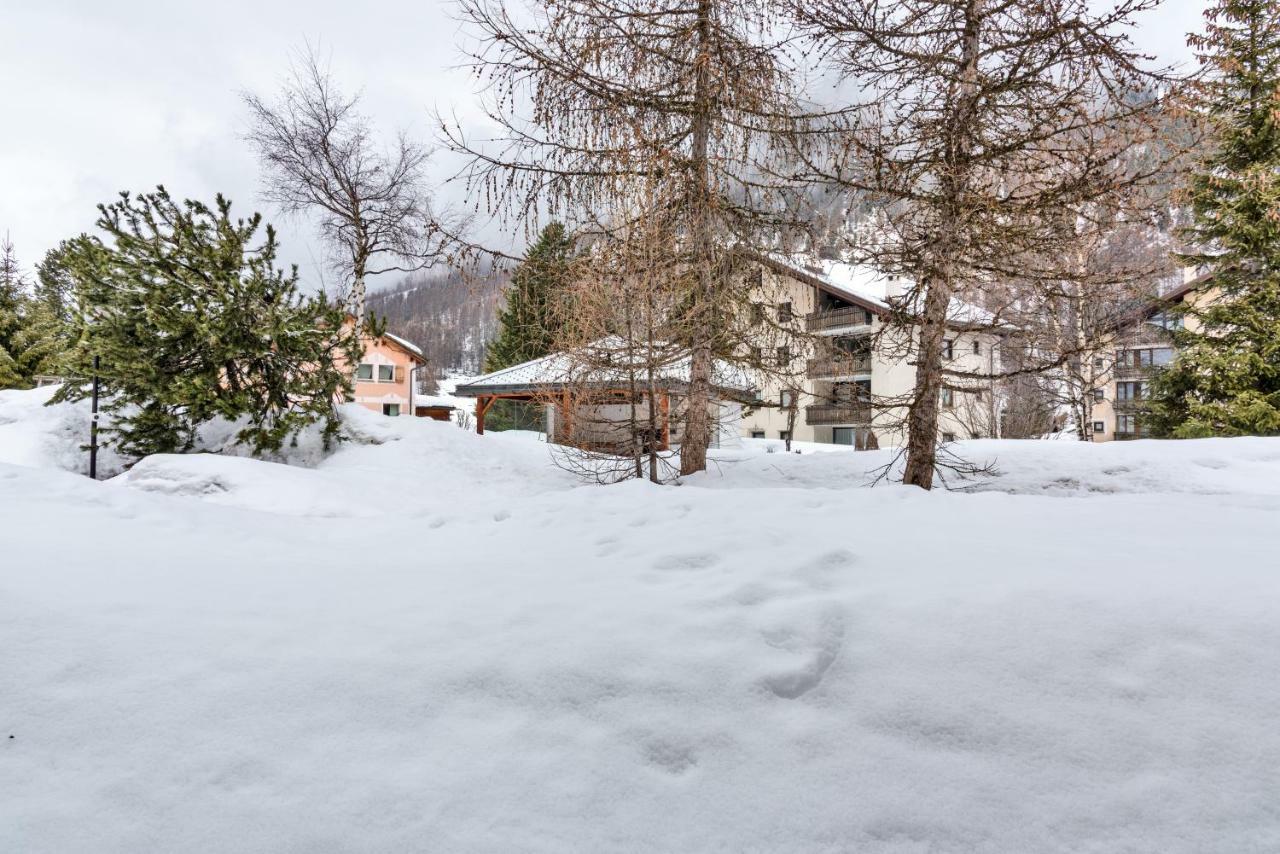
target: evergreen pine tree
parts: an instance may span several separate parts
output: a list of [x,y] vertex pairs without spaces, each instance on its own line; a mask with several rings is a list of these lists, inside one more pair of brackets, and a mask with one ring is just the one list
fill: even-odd
[[[274,230],[267,224],[263,240],[261,215],[232,221],[229,202],[219,195],[213,209],[197,201],[173,202],[162,186],[156,192],[135,197],[125,192],[115,204],[100,207],[99,225],[111,242],[84,235],[65,244],[61,261],[75,287],[74,343],[67,362],[75,377],[88,377],[94,356],[100,357],[108,422],[105,439],[126,455],[188,451],[195,446],[198,428],[218,416],[244,425],[237,437],[258,452],[277,450],[308,423],[323,422],[326,442],[337,433],[335,399],[350,392],[349,366],[359,360],[359,343],[342,310],[321,296],[299,295],[296,268],[287,274],[275,267],[277,247]],[[82,383],[68,382],[53,400],[80,399],[89,392]]]
[[[486,350],[484,371],[492,372],[543,356],[553,351],[557,337],[565,321],[561,301],[566,280],[570,273],[575,242],[561,223],[553,222],[545,227],[527,251],[523,260],[513,273],[505,304],[499,315],[499,333]],[[540,418],[536,408],[509,401],[498,401],[487,417],[487,427],[492,430],[538,428]]]
[[1214,145],[1191,178],[1188,192],[1193,221],[1184,236],[1198,250],[1181,260],[1212,274],[1212,300],[1184,310],[1189,329],[1174,334],[1180,350],[1173,366],[1156,378],[1148,424],[1156,434],[1180,437],[1280,433],[1280,7],[1271,0],[1220,0],[1207,12],[1207,34],[1192,38],[1209,73],[1198,83],[1197,104],[1215,135]]
[[66,265],[67,243],[56,248],[48,251],[38,267],[32,296],[27,300],[23,327],[15,337],[15,357],[27,376],[64,374],[64,360],[72,345],[72,327],[73,281]]
[[6,236],[0,251],[0,389],[26,386],[26,378],[15,356],[17,345],[15,341],[23,325],[24,294],[25,286],[12,244]]
[[558,301],[570,269],[574,242],[562,224],[554,222],[544,228],[537,239],[528,249],[523,260],[513,273],[511,284],[506,294],[506,303],[499,316],[499,333],[486,351],[484,371],[491,372],[546,355],[553,350],[558,332],[564,321]]

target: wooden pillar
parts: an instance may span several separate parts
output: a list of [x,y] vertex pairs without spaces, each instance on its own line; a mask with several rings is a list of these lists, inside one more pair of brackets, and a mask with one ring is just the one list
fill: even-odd
[[662,427],[662,433],[661,450],[666,451],[670,451],[670,437],[671,433],[670,410],[670,393],[665,391],[661,393],[660,402],[660,415]]
[[561,409],[562,413],[563,429],[562,439],[564,444],[572,444],[572,408],[570,391],[566,390],[562,393]]
[[490,397],[481,396],[477,398],[475,415],[476,419],[476,431],[478,435],[484,435],[485,416],[492,401]]

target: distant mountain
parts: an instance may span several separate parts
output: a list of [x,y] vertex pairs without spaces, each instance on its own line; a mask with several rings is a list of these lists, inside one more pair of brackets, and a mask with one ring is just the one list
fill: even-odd
[[448,271],[427,271],[410,275],[393,288],[369,294],[366,307],[371,314],[386,319],[388,331],[406,339],[421,347],[428,361],[426,373],[433,381],[448,373],[476,374],[480,371],[487,345],[497,332],[497,316],[509,278],[506,273],[482,274]]

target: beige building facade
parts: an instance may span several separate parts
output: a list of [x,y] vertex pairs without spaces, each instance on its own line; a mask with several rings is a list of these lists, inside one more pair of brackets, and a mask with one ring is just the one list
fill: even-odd
[[[761,390],[762,405],[745,409],[740,427],[744,438],[785,439],[826,444],[850,445],[860,449],[898,446],[904,442],[905,403],[913,392],[916,371],[909,362],[901,331],[885,328],[888,299],[905,288],[893,278],[837,265],[805,267],[786,260],[765,259],[761,266],[756,298],[757,311],[771,333],[760,336],[765,344],[748,357],[761,363],[768,378]],[[990,380],[952,380],[965,388],[944,390],[940,402],[940,433],[944,441],[995,436],[997,432],[996,402]],[[956,319],[944,355],[949,368],[975,375],[993,375],[999,359],[999,337],[990,331],[990,318],[978,308],[957,302],[950,313]]]
[[1093,355],[1095,374],[1106,378],[1106,382],[1093,389],[1092,410],[1086,432],[1093,443],[1144,438],[1149,435],[1142,414],[1155,374],[1173,361],[1176,351],[1171,332],[1184,327],[1191,332],[1199,331],[1195,316],[1183,317],[1176,309],[1182,305],[1203,306],[1215,301],[1219,296],[1206,277],[1193,278],[1136,313],[1132,319],[1122,324],[1101,349]]

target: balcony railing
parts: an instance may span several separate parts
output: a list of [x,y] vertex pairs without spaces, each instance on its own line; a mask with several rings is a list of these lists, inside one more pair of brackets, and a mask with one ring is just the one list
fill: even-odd
[[1115,379],[1120,380],[1143,379],[1149,378],[1165,366],[1159,365],[1150,365],[1116,364],[1113,370]]
[[811,379],[832,379],[869,374],[871,370],[871,359],[870,354],[832,354],[809,359],[806,365],[806,375]]
[[1120,411],[1130,411],[1143,408],[1150,402],[1150,398],[1142,397],[1140,398],[1118,398],[1111,401],[1113,409]]
[[871,405],[866,403],[853,403],[849,404],[824,404],[812,405],[805,407],[807,423],[812,426],[869,424],[871,420]]
[[805,327],[807,332],[822,333],[830,333],[842,330],[864,329],[869,330],[871,325],[871,315],[867,310],[859,307],[848,306],[842,308],[822,310],[808,314],[805,318]]

